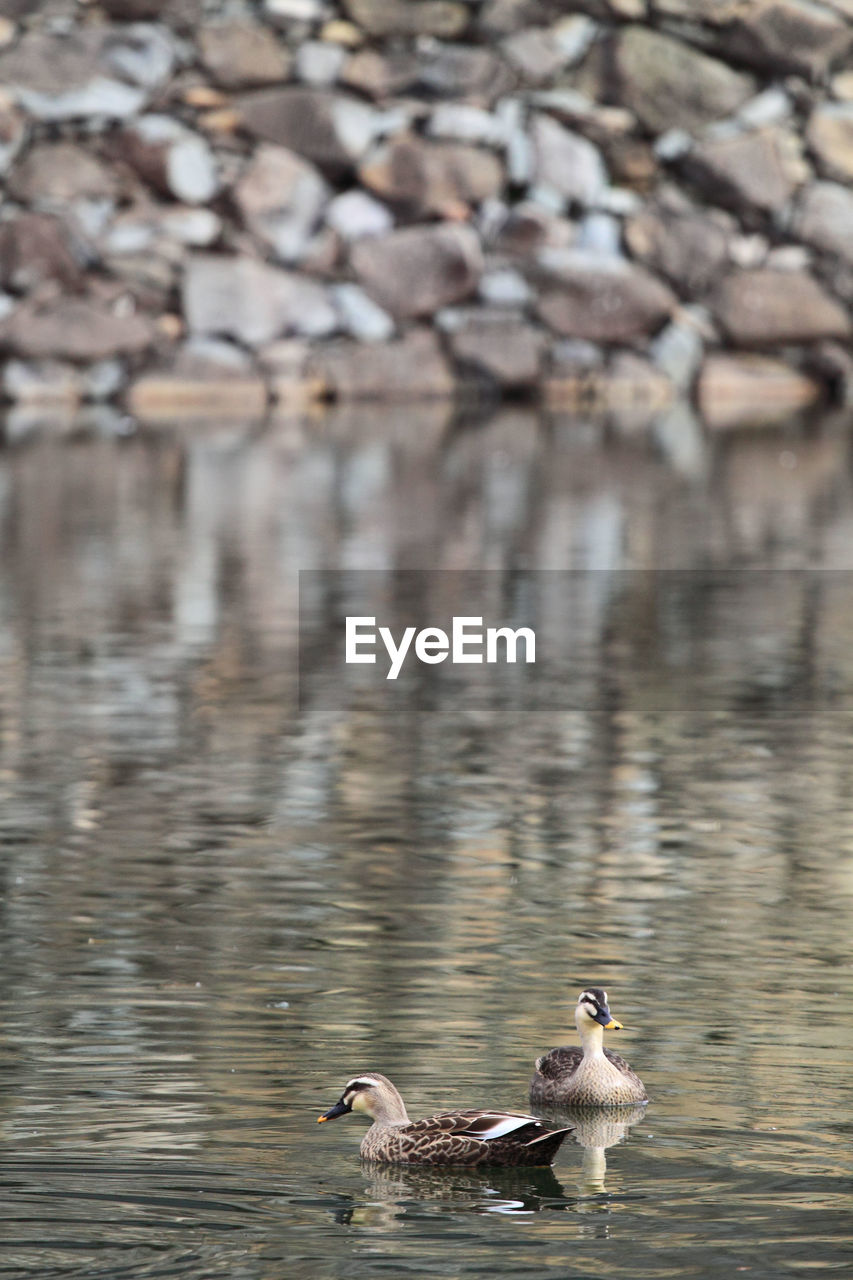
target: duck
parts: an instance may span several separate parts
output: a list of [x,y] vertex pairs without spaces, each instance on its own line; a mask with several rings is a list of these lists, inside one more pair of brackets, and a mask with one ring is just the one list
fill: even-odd
[[563,1141],[571,1131],[571,1127],[556,1128],[529,1114],[487,1109],[471,1109],[441,1112],[419,1120],[410,1120],[403,1100],[395,1085],[385,1076],[373,1070],[355,1076],[347,1082],[337,1103],[317,1118],[321,1124],[355,1111],[365,1114],[373,1121],[361,1142],[360,1154],[366,1161],[433,1166],[548,1166],[552,1164]]
[[609,1106],[644,1103],[649,1100],[644,1085],[625,1059],[603,1047],[603,1030],[619,1030],[623,1026],[611,1014],[606,990],[596,987],[588,987],[579,994],[575,1012],[575,1023],[581,1039],[581,1047],[567,1046],[554,1048],[536,1060],[535,1071],[530,1087],[530,1104],[549,1106]]

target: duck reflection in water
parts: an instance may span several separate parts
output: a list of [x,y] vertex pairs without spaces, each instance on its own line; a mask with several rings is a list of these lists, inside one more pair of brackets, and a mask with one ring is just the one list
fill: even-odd
[[630,1128],[644,1118],[647,1112],[646,1104],[639,1104],[632,1107],[622,1105],[582,1107],[539,1107],[536,1112],[552,1122],[571,1125],[574,1129],[573,1138],[583,1148],[582,1173],[578,1186],[582,1196],[606,1193],[606,1149],[624,1140]]
[[564,1188],[550,1167],[494,1168],[471,1170],[460,1168],[440,1170],[423,1167],[386,1165],[363,1161],[368,1201],[340,1211],[336,1216],[342,1223],[378,1230],[389,1229],[402,1217],[426,1204],[458,1213],[484,1214],[529,1215],[546,1209],[561,1210],[572,1206]]

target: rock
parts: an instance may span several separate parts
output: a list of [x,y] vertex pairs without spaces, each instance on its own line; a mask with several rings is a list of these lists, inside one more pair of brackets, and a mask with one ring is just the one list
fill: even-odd
[[654,363],[668,378],[674,386],[683,392],[689,391],[702,360],[704,346],[702,334],[702,324],[686,309],[676,315],[655,338],[649,348]]
[[506,310],[488,310],[471,308],[458,311],[451,319],[448,337],[453,356],[458,360],[476,365],[485,370],[501,387],[514,388],[534,385],[539,375],[546,344],[545,334],[524,319],[519,313]]
[[546,187],[559,193],[565,200],[587,206],[594,204],[608,183],[607,172],[599,150],[585,138],[564,128],[548,115],[536,114],[530,128],[534,152],[534,181],[538,187]]
[[835,255],[853,266],[853,190],[836,183],[817,182],[807,187],[802,195],[794,219],[794,232],[798,237],[822,252]]
[[213,243],[221,233],[221,219],[210,210],[195,207],[172,205],[146,204],[128,208],[114,219],[102,237],[99,246],[105,255],[150,254],[160,253],[172,263],[180,259],[182,246],[205,247]]
[[59,219],[48,214],[24,212],[6,222],[0,222],[0,285],[11,288],[19,293],[26,293],[49,281],[55,282],[62,288],[72,292],[80,289],[83,281],[82,269],[73,252],[67,229]]
[[720,45],[725,54],[777,75],[787,72],[802,74],[814,80],[823,79],[849,50],[853,41],[853,30],[840,14],[833,12],[829,5],[803,0],[753,0],[747,5],[731,7],[730,20],[725,26]]
[[430,137],[492,147],[502,147],[508,142],[508,131],[506,125],[497,115],[482,108],[463,103],[445,102],[436,105],[431,112],[426,130]]
[[199,27],[197,37],[202,61],[217,83],[228,89],[236,89],[281,82],[287,79],[290,69],[290,57],[288,52],[267,27],[252,22],[227,21],[205,24]]
[[666,286],[644,269],[619,259],[607,258],[594,259],[589,255],[563,251],[550,254],[546,251],[539,255],[543,273],[542,285],[536,307],[538,314],[557,334],[604,343],[630,342],[659,330],[676,307],[676,298]]
[[383,199],[402,207],[409,215],[418,216],[433,213],[454,217],[465,216],[469,206],[496,195],[502,187],[503,173],[499,160],[490,152],[461,144],[432,142],[412,135],[405,135],[382,145],[369,155],[358,171],[361,182]]
[[139,117],[118,139],[118,155],[129,163],[155,191],[189,204],[205,204],[216,195],[220,187],[216,160],[206,140],[168,115],[152,114]]
[[367,292],[387,311],[397,319],[429,315],[468,296],[476,289],[483,267],[479,239],[471,228],[457,225],[414,226],[392,232],[385,236],[365,238],[356,242],[351,251],[351,263]]
[[326,170],[336,174],[347,170],[363,157],[376,133],[378,120],[375,111],[366,104],[348,96],[308,87],[296,86],[258,92],[241,98],[239,104],[240,115],[246,128],[259,139],[275,143],[294,151]]
[[670,379],[647,360],[631,352],[621,351],[613,355],[602,391],[603,406],[612,425],[620,435],[630,436],[648,432],[657,418],[673,404],[674,390]]
[[552,0],[485,0],[478,18],[478,26],[487,36],[494,37],[503,36],[526,27],[533,27],[545,24],[557,16],[561,7]]
[[332,296],[341,318],[341,328],[351,336],[363,342],[385,342],[393,335],[395,327],[392,318],[370,298],[360,286],[348,282],[332,286]]
[[79,371],[72,365],[50,360],[31,362],[10,359],[4,366],[2,386],[6,397],[18,404],[31,406],[38,405],[63,405],[75,407],[81,402],[83,389]]
[[254,153],[248,167],[234,188],[234,196],[245,223],[254,234],[271,247],[278,258],[286,262],[297,262],[305,252],[323,209],[331,194],[330,189],[318,170],[306,160],[287,149],[262,143]]
[[338,45],[323,41],[306,41],[298,48],[296,58],[296,76],[304,83],[316,86],[329,86],[337,81],[346,59],[346,51]]
[[813,112],[809,121],[806,135],[809,144],[816,157],[819,170],[826,176],[848,184],[853,183],[853,103],[824,103]]
[[62,141],[40,143],[33,146],[16,166],[7,181],[8,191],[14,198],[25,202],[56,206],[64,206],[82,198],[101,200],[114,200],[118,194],[119,184],[115,173],[84,147],[75,143]]
[[627,221],[624,232],[626,243],[631,254],[654,272],[662,274],[686,297],[701,297],[718,278],[728,261],[728,240],[735,228],[728,215],[707,214],[693,207],[686,202],[665,192],[658,200]]
[[430,330],[415,328],[398,340],[369,347],[353,342],[335,344],[319,352],[316,363],[323,379],[339,400],[369,400],[404,403],[420,398],[447,397],[453,393],[454,382],[450,368],[434,333]]
[[712,301],[714,314],[731,340],[739,346],[760,347],[846,338],[851,330],[851,322],[843,307],[808,274],[759,268],[732,273],[722,281]]
[[476,105],[488,105],[514,87],[514,78],[506,65],[496,52],[483,46],[456,44],[438,44],[419,56],[416,88],[438,99],[470,102]]
[[24,116],[10,103],[0,103],[0,176],[5,175],[14,162],[24,143],[27,131]]
[[0,326],[0,342],[16,354],[26,359],[56,358],[77,361],[92,361],[145,350],[153,342],[153,328],[144,316],[112,308],[94,298],[66,296],[53,297],[43,301],[27,300],[20,304]]
[[96,116],[121,119],[136,114],[143,106],[151,89],[164,80],[171,70],[174,58],[171,42],[160,28],[134,27],[115,29],[102,24],[73,29],[65,34],[52,34],[37,30],[27,32],[16,45],[0,55],[0,82],[7,86],[28,114],[39,120],[54,121]]
[[718,354],[710,354],[704,362],[697,385],[698,406],[706,425],[713,430],[727,430],[780,422],[815,403],[820,395],[820,383],[777,359],[753,354]]
[[532,291],[526,279],[519,271],[509,267],[487,270],[482,276],[479,285],[479,295],[484,302],[497,306],[527,306],[532,298]]
[[375,100],[382,100],[411,90],[417,85],[419,63],[415,54],[407,50],[394,49],[381,53],[374,49],[368,48],[360,50],[349,57],[343,65],[340,75],[341,83]]
[[555,29],[546,27],[528,27],[506,37],[501,43],[503,54],[509,64],[521,77],[525,85],[537,86],[551,82],[570,61],[570,51],[559,39]]
[[225,343],[201,339],[192,339],[179,349],[171,365],[142,375],[133,381],[127,392],[126,403],[128,410],[141,421],[153,423],[172,422],[178,419],[259,420],[266,416],[268,398],[266,385],[244,352]]
[[644,126],[654,133],[660,133],[669,128],[675,119],[686,130],[697,130],[714,120],[731,115],[755,93],[755,82],[751,76],[737,71],[675,39],[639,26],[628,26],[616,37],[614,67],[621,93],[620,100],[634,111]]
[[376,37],[399,36],[433,36],[445,39],[451,39],[461,34],[468,24],[468,9],[464,3],[458,3],[453,0],[343,0],[343,9],[356,25],[369,35]]
[[619,220],[608,213],[596,212],[587,213],[579,225],[575,248],[580,251],[587,251],[594,255],[605,256],[622,257],[621,236],[622,228]]
[[328,225],[346,241],[353,241],[367,235],[381,235],[391,230],[393,226],[393,218],[387,207],[362,190],[353,188],[337,196],[329,202],[325,212],[325,219]]
[[798,186],[807,178],[808,172],[802,158],[799,141],[792,131],[778,127],[770,127],[754,131],[709,138],[690,151],[685,162],[685,169],[714,203],[740,209],[745,203],[765,213],[777,212],[785,206]]
[[182,286],[183,310],[190,333],[202,335],[228,335],[250,346],[260,345],[286,333],[323,336],[333,332],[337,326],[337,316],[323,286],[308,278],[276,268],[245,255],[230,257],[197,253],[186,262]]

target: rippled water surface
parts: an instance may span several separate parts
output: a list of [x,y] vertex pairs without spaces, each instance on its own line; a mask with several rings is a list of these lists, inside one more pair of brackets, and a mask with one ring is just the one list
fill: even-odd
[[[853,910],[853,506],[843,444],[814,439],[744,446],[763,485],[737,487],[736,445],[688,477],[634,450],[499,424],[415,451],[369,436],[344,446],[331,428],[267,435],[32,446],[0,456],[0,889],[0,1277],[365,1277],[369,1276],[770,1277],[849,1271],[851,1257]],[[551,1170],[424,1172],[361,1167],[359,1117],[316,1126],[350,1074],[372,1067],[392,1076],[415,1115],[450,1105],[523,1106],[535,1055],[574,1036],[570,1014],[581,984],[603,984],[626,1030],[610,1039],[642,1075],[653,1101],[645,1112],[581,1123]],[[376,671],[341,664],[343,616],[356,610],[402,625],[466,613],[537,630],[536,666],[408,668],[392,688]],[[297,628],[298,569],[372,570],[302,575],[302,629]]]

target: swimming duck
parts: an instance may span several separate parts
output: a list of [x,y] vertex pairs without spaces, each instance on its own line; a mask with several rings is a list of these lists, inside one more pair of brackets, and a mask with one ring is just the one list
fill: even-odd
[[530,1102],[541,1105],[584,1106],[634,1104],[647,1101],[647,1094],[641,1081],[623,1058],[603,1047],[603,1029],[619,1030],[622,1025],[610,1013],[606,991],[592,986],[580,992],[575,1012],[575,1023],[581,1038],[581,1047],[558,1047],[538,1058],[530,1089]]
[[338,1102],[318,1118],[318,1122],[328,1121],[353,1111],[366,1113],[373,1121],[361,1143],[360,1152],[363,1159],[404,1164],[474,1166],[551,1165],[570,1127],[555,1129],[533,1116],[522,1113],[474,1109],[442,1112],[414,1122],[409,1119],[402,1097],[388,1077],[372,1071],[362,1073],[348,1081]]

